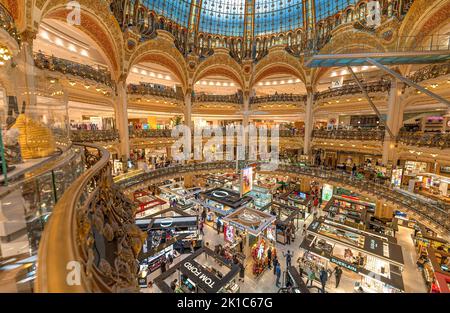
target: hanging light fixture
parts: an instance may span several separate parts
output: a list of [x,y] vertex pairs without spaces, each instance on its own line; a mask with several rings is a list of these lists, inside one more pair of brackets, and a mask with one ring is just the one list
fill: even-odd
[[0,45],[0,66],[2,66],[4,65],[6,61],[8,61],[12,58],[12,54],[8,48],[6,46]]

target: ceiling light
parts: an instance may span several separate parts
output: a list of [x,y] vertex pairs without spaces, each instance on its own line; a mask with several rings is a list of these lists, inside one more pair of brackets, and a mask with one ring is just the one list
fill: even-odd
[[229,85],[226,81],[225,83],[224,81],[223,86],[228,86]]
[[165,78],[167,80],[171,80],[171,77],[168,75],[166,75]]
[[231,85],[230,86],[234,87],[235,85],[233,82],[229,84]]
[[139,70],[137,68],[133,68],[132,71],[134,73],[139,73]]
[[147,71],[145,70],[141,70],[140,74],[141,73],[143,75],[147,75]]
[[72,44],[69,44],[68,49],[73,52],[77,52],[77,51],[76,47]]
[[214,86],[214,82],[210,81],[209,84],[209,86]]
[[292,84],[294,81],[291,79],[289,79],[288,82],[290,84]]
[[298,83],[302,81],[300,79],[296,79],[295,82]]
[[85,84],[84,86],[87,90],[88,88],[89,90],[90,86],[89,84]]
[[39,33],[41,37],[47,40],[50,40],[49,35],[47,31],[41,30],[43,31],[39,31],[41,32]]
[[56,38],[55,41],[56,45],[64,47],[64,43],[63,43],[62,39],[58,38]]
[[258,86],[263,86],[263,84],[264,83],[260,82],[259,81]]
[[87,51],[84,49],[82,49],[80,53],[82,56],[88,57],[89,56]]
[[336,77],[337,75],[337,73],[333,71],[331,74],[331,77]]
[[73,81],[69,81],[69,83],[72,87],[73,86],[77,83]]
[[156,74],[152,72],[150,72],[149,76],[150,74],[150,77],[156,77]]

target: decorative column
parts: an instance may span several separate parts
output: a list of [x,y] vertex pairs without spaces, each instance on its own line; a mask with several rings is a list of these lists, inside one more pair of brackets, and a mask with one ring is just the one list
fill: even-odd
[[184,102],[184,125],[188,126],[192,131],[193,124],[192,126],[192,90],[190,89],[188,89],[185,95]]
[[127,113],[128,105],[126,87],[126,83],[124,79],[117,83],[117,89],[115,102],[114,104],[115,108],[115,112],[116,124],[118,128],[120,141],[120,151],[123,161],[127,161],[130,156],[130,142],[129,138],[128,115],[128,111]]
[[[404,106],[401,101],[401,85],[396,79],[392,79],[389,94],[386,124],[390,129],[395,137],[398,136],[400,128],[402,127],[403,122]],[[383,146],[383,150],[382,161],[385,166],[390,162],[394,165],[396,164],[398,156],[396,154],[396,138],[391,138],[390,134],[386,130]]]
[[313,113],[314,97],[314,93],[312,87],[307,87],[307,97],[305,111],[305,127],[304,148],[304,155],[311,155],[311,149],[312,133],[314,120]]
[[244,128],[248,127],[249,123],[250,105],[250,95],[249,91],[244,91],[243,94],[243,109],[244,113],[243,116],[243,120],[242,124]]

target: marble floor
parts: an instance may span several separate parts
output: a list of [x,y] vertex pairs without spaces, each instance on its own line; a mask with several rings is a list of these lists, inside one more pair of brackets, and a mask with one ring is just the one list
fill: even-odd
[[[401,226],[396,237],[402,248],[405,264],[403,273],[403,277],[405,288],[405,292],[412,293],[423,293],[427,292],[424,280],[421,273],[416,265],[417,256],[411,236],[412,230],[402,227]],[[239,282],[241,292],[256,293],[273,293],[278,292],[279,288],[275,285],[276,278],[272,271],[267,270],[256,280],[250,270],[246,270],[244,282]],[[335,279],[333,274],[329,279],[325,288],[327,293],[351,293],[355,292],[355,283],[361,281],[361,276],[350,271],[344,269],[339,286],[335,289]],[[303,256],[305,250],[299,247],[303,239],[301,235],[301,231],[296,232],[296,239],[289,245],[276,244],[277,249],[280,260],[282,273],[286,272],[286,261],[282,254],[290,250],[295,255],[292,259],[292,264],[296,265],[297,259]],[[204,241],[208,243],[209,247],[213,249],[216,244],[224,244],[223,234],[217,236],[217,231],[206,225],[205,232]],[[151,290],[143,287],[142,292],[159,292],[155,285]],[[150,281],[161,274],[160,269],[150,275]],[[187,254],[174,259],[174,264],[181,261]],[[313,217],[310,215],[305,222],[308,227],[311,222]],[[320,288],[320,284],[316,281],[314,285]],[[315,288],[311,292],[318,292]],[[301,230],[303,225],[297,229]]]

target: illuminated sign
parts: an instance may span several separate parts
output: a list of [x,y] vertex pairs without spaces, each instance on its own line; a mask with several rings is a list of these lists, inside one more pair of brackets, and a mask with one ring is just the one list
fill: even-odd
[[348,263],[344,261],[334,257],[331,257],[330,261],[344,268],[354,272],[357,273],[358,273],[358,268],[354,265]]

